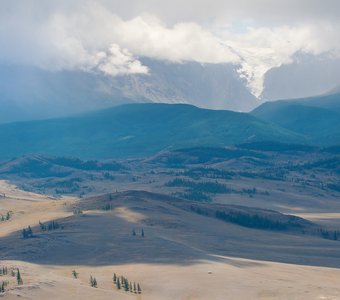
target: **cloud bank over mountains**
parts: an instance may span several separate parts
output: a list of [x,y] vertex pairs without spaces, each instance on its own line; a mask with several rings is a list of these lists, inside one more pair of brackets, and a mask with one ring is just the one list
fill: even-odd
[[172,1],[171,4],[163,1],[104,1],[44,1],[32,0],[24,1],[13,0],[1,4],[0,21],[0,64],[30,65],[53,71],[68,70],[77,70],[102,73],[111,76],[133,74],[147,74],[153,71],[141,62],[140,58],[144,57],[179,63],[190,61],[215,64],[224,63],[236,65],[240,76],[246,79],[250,90],[258,98],[263,90],[265,74],[270,70],[293,62],[293,58],[296,53],[305,53],[313,55],[325,55],[331,59],[340,59],[340,22],[338,17],[340,9],[340,1],[325,1],[307,0],[297,1],[241,1],[237,4],[232,1]]

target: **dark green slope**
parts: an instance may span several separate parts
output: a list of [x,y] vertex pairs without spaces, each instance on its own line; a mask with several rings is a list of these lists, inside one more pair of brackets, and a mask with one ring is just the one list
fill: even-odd
[[310,143],[322,145],[334,145],[340,143],[340,94],[320,96],[311,98],[292,100],[283,100],[272,102],[268,102],[263,104],[250,113],[263,120],[274,123],[291,131],[304,135],[305,137]]
[[79,116],[41,121],[12,123],[0,125],[0,159],[6,159],[25,154],[34,153],[53,155],[69,155],[84,158],[96,158],[139,157],[153,154],[161,150],[200,146],[222,146],[254,141],[260,141],[269,140],[285,142],[303,142],[300,136],[285,129],[258,119],[248,114],[228,111],[218,111],[203,109],[188,105],[154,104],[129,104]]

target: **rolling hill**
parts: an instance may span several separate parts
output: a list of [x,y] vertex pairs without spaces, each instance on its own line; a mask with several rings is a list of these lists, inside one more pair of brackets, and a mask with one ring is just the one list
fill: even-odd
[[300,135],[245,113],[201,109],[193,106],[180,104],[175,105],[165,104],[129,104],[71,117],[38,121],[32,121],[4,124],[0,125],[0,138],[2,142],[0,149],[0,160],[31,153],[64,156],[74,156],[82,158],[94,158],[98,159],[124,157],[138,157],[155,154],[161,150],[200,146],[223,146],[249,142],[273,140],[274,141],[303,143],[303,139]]
[[340,143],[340,93],[335,93],[309,98],[290,100],[283,100],[272,102],[268,102],[261,105],[252,112],[253,115],[261,119],[275,124],[297,133],[304,135],[309,142],[313,144],[324,145],[332,145]]

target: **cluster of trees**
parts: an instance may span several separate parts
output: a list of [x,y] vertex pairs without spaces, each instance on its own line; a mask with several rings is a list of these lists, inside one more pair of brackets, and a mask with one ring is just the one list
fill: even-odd
[[75,208],[73,211],[73,215],[77,215],[76,216],[84,214],[83,213],[83,211],[79,208]]
[[327,184],[327,188],[328,188],[337,192],[340,192],[340,184],[333,183],[331,184]]
[[228,211],[222,210],[217,210],[215,211],[210,209],[206,209],[202,207],[191,205],[190,210],[198,214],[202,215],[215,217],[226,222],[234,223],[241,226],[260,229],[279,230],[284,230],[288,228],[288,226],[294,226],[296,227],[300,225],[292,220],[287,220],[287,222],[283,222],[274,218],[270,218],[269,216],[257,214],[253,214],[240,211],[232,210]]
[[94,288],[97,288],[98,284],[97,285],[97,281],[95,277],[92,277],[92,274],[90,277],[90,286]]
[[49,222],[47,225],[39,221],[39,224],[42,231],[47,231],[45,230],[50,231],[55,230],[61,228],[62,230],[62,227],[58,222],[54,221]]
[[281,166],[279,167],[281,168],[274,168],[274,167],[262,169],[259,171],[247,172],[249,171],[240,172],[239,175],[248,178],[257,178],[271,180],[278,180],[283,181],[287,180],[288,172],[287,170],[283,170]]
[[199,208],[201,207],[191,205],[190,208],[190,210],[198,214],[206,216],[209,216],[209,214],[207,210],[203,209]]
[[100,162],[96,160],[91,160],[83,161],[77,158],[59,157],[52,159],[49,160],[53,163],[56,164],[63,166],[89,171],[102,171],[100,170],[117,171],[125,168],[120,164],[114,161],[102,162]]
[[220,194],[229,193],[232,191],[225,184],[221,184],[216,181],[214,182],[207,181],[205,182],[196,182],[188,180],[177,178],[166,183],[166,186],[173,187],[186,187],[199,192],[203,192],[215,194]]
[[[22,285],[23,283],[23,281],[19,268],[17,268],[16,271],[13,269],[11,269],[11,273],[9,274],[13,277],[16,277],[16,280],[18,285]],[[5,280],[0,282],[0,294],[5,292],[9,283],[9,282]],[[8,268],[4,266],[1,268],[0,269],[0,276],[4,276],[8,275]]]
[[123,289],[124,291],[137,294],[141,294],[142,292],[142,290],[140,284],[138,283],[129,281],[126,277],[122,276],[117,276],[116,272],[115,274],[114,272],[113,278],[113,282],[116,286],[118,290],[119,290]]
[[340,232],[335,230],[327,230],[322,228],[318,228],[317,230],[317,234],[323,238],[326,239],[335,240],[339,240],[340,238]]
[[[144,237],[145,235],[143,227],[141,230],[140,236],[141,234],[141,237]],[[137,235],[136,231],[133,227],[132,231],[132,235],[135,236]]]
[[113,180],[111,181],[115,180],[115,176],[108,172],[104,172],[103,175],[104,179],[109,180]]
[[0,276],[3,276],[8,274],[8,271],[7,267],[3,267],[1,268],[0,269]]
[[222,170],[211,168],[206,168],[202,167],[200,168],[196,168],[190,169],[176,175],[178,175],[187,176],[193,179],[198,180],[202,177],[208,178],[219,179],[232,179],[236,174],[235,172]]
[[13,214],[13,213],[12,211],[8,211],[5,215],[1,215],[0,220],[1,221],[6,221],[10,220]]
[[[0,294],[5,293],[6,289],[7,289],[8,281],[1,281],[0,284]],[[7,267],[3,266],[4,267],[0,268],[0,276],[4,276],[8,274],[8,270]]]
[[[49,222],[46,224],[39,221],[39,225],[41,230],[44,231],[50,231],[59,229],[63,229],[63,226],[58,223],[57,221],[53,221]],[[31,226],[27,226],[29,227],[23,229],[22,232],[22,236],[24,239],[31,238],[34,236],[33,233]]]
[[235,211],[231,211],[227,212],[223,211],[218,211],[218,209],[215,213],[216,218],[243,226],[253,228],[263,229],[278,230],[282,230],[287,229],[287,225],[284,223],[277,220],[272,220],[266,216],[262,216],[257,214],[251,214]]
[[[112,279],[118,290],[123,290],[127,292],[138,294],[142,294],[142,290],[141,287],[139,283],[129,281],[127,277],[122,276],[118,276],[115,272]],[[90,275],[90,278],[89,283],[91,287],[96,288],[98,287],[98,283],[96,277]],[[77,270],[72,270],[72,274],[75,279],[77,279],[79,274],[75,271]]]
[[101,208],[105,211],[113,210],[112,209],[112,204],[110,203],[108,203],[106,204]]
[[172,193],[175,197],[177,197],[191,201],[204,202],[211,202],[212,200],[212,198],[202,192],[192,190],[194,191],[183,192],[185,193],[180,192]]
[[22,232],[22,237],[25,239],[34,237],[33,236],[33,232],[31,227],[29,225],[28,227],[23,229]]

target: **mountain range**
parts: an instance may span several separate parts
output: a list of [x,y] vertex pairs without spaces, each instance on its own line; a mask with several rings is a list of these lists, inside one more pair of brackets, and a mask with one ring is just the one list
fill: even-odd
[[331,60],[327,57],[311,56],[304,54],[296,54],[291,63],[270,69],[264,76],[264,84],[262,94],[256,96],[252,94],[247,79],[240,74],[240,66],[232,64],[203,64],[195,62],[171,62],[141,57],[141,61],[149,70],[148,74],[135,74],[116,76],[109,76],[96,72],[87,72],[79,70],[58,70],[52,71],[28,66],[0,65],[0,123],[59,117],[63,117],[110,107],[121,104],[141,102],[168,103],[184,103],[210,109],[222,109],[246,112],[250,111],[265,101],[311,96],[324,93],[339,85],[340,60]]
[[106,108],[125,103],[147,102],[164,103],[186,103],[201,107],[216,109],[228,109],[238,111],[249,111],[260,103],[256,97],[250,93],[246,85],[246,81],[239,77],[236,66],[225,64],[207,64],[203,65],[195,62],[177,63],[164,62],[144,58],[143,63],[149,67],[149,74],[118,76],[114,77],[92,72],[72,71],[59,71],[53,72],[31,67],[13,66],[0,66],[0,123],[68,116],[74,114]]

